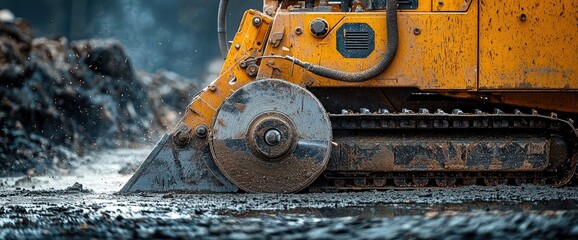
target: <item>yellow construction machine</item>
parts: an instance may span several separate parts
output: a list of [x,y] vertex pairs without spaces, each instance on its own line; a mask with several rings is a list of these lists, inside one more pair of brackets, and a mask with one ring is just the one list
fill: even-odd
[[218,17],[220,46],[225,60],[219,77],[195,96],[177,126],[163,138],[120,192],[150,191],[155,192],[268,192],[281,193],[427,187],[443,187],[469,185],[533,184],[563,186],[569,183],[576,171],[578,139],[574,121],[578,115],[578,0],[347,0],[337,1],[315,0],[264,0],[263,12],[247,10],[231,43],[226,37],[225,28],[227,0],[221,0]]

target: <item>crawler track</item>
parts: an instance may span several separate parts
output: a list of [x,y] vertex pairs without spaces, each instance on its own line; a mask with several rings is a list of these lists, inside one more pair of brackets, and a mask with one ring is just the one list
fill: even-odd
[[460,185],[518,185],[528,183],[542,185],[563,186],[568,184],[574,174],[577,163],[577,146],[578,140],[573,121],[560,119],[554,113],[549,116],[541,115],[534,111],[528,114],[517,111],[507,114],[497,108],[493,113],[485,113],[477,110],[473,113],[464,113],[456,108],[451,114],[439,110],[433,113],[421,108],[417,113],[409,110],[404,110],[400,113],[389,113],[386,109],[373,113],[363,109],[358,114],[345,110],[340,114],[330,114],[334,138],[334,146],[327,170],[308,190],[313,191],[343,191],[392,188],[392,187],[409,188],[432,186],[444,187]]

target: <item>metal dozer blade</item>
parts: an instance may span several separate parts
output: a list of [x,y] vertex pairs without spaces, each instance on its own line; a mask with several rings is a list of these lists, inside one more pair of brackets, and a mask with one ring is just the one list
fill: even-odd
[[120,191],[121,193],[138,192],[169,192],[173,191],[178,192],[235,192],[239,189],[227,180],[224,176],[218,176],[218,170],[212,171],[210,165],[212,161],[209,146],[206,140],[199,139],[187,144],[183,144],[183,147],[177,146],[174,134],[165,134],[150,154],[131,178]]

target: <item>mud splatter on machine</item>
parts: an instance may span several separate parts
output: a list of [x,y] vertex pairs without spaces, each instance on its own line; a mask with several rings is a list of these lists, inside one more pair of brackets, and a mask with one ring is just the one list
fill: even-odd
[[404,0],[295,1],[264,0],[264,11],[247,10],[233,41],[229,44],[224,32],[227,1],[221,0],[219,14],[220,45],[225,61],[219,77],[194,98],[177,126],[164,137],[121,191],[248,192],[277,192],[361,190],[400,187],[449,186],[479,184],[489,185],[530,183],[557,186],[568,184],[575,172],[577,160],[577,134],[574,121],[578,107],[578,1],[528,0]]

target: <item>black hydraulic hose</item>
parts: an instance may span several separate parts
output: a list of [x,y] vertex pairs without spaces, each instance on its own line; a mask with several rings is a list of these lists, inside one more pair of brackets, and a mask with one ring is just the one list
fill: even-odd
[[384,72],[391,63],[397,52],[399,38],[398,34],[397,13],[397,0],[389,0],[386,5],[387,33],[387,50],[380,61],[375,66],[360,72],[349,72],[341,71],[307,63],[290,56],[286,56],[284,58],[294,62],[294,64],[298,65],[310,72],[320,76],[346,82],[363,82],[374,78]]
[[218,15],[217,29],[219,46],[223,58],[226,58],[228,54],[229,49],[226,31],[227,10],[228,0],[220,0],[219,4]]

